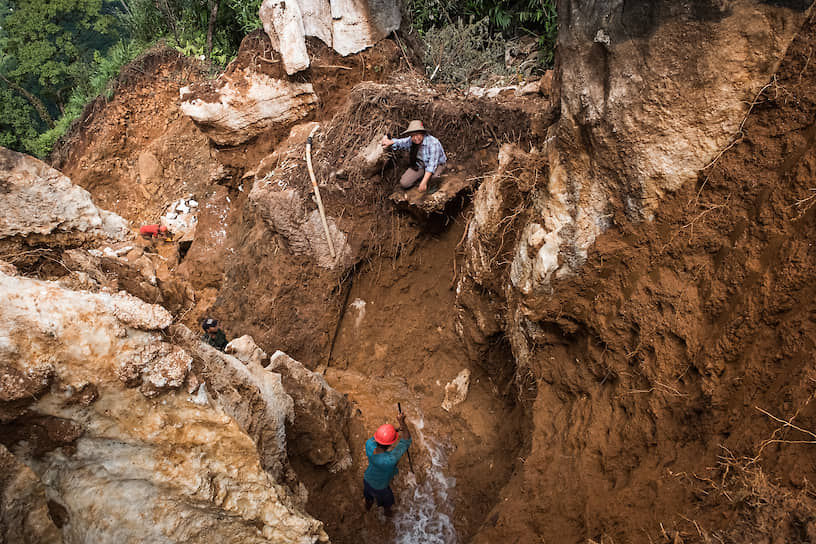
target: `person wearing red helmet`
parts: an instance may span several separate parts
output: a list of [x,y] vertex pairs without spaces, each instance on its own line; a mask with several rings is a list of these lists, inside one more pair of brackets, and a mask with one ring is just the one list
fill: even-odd
[[[405,413],[399,413],[398,418],[400,426],[399,430],[390,424],[381,425],[372,437],[367,440],[365,448],[369,463],[364,475],[364,494],[366,509],[370,509],[374,502],[383,507],[387,517],[392,514],[391,508],[395,502],[394,496],[390,486],[390,482],[398,472],[397,464],[402,455],[406,452],[411,444],[411,435],[405,421]],[[404,434],[400,439],[400,432]]]
[[147,237],[151,237],[156,238],[160,236],[168,235],[169,232],[166,226],[158,224],[151,224],[147,225],[140,226],[140,235]]

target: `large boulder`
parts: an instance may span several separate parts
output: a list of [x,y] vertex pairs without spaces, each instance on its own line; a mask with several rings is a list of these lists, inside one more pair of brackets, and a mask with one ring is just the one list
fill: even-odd
[[97,238],[119,240],[125,239],[129,234],[128,223],[116,214],[98,208],[93,202],[89,192],[73,184],[69,178],[36,158],[0,147],[0,238],[38,236],[56,234],[71,235],[80,240]]
[[316,466],[327,466],[331,472],[338,472],[351,466],[352,460],[347,438],[351,407],[347,398],[329,385],[320,373],[314,372],[281,351],[277,351],[270,357],[255,343],[251,336],[245,335],[231,341],[225,349],[246,365],[249,371],[264,380],[274,381],[278,386],[282,385],[287,394],[295,402],[287,408],[290,410],[287,435],[290,439],[287,448],[289,455],[303,456]]
[[[280,144],[274,155],[275,161],[269,160],[265,164],[277,164],[272,170],[262,164],[255,174],[255,178],[249,198],[255,209],[270,228],[284,237],[290,251],[297,255],[305,255],[313,259],[320,267],[344,269],[354,263],[354,250],[350,245],[346,234],[342,231],[333,217],[327,214],[326,221],[335,254],[333,257],[318,208],[313,204],[311,192],[304,192],[303,187],[311,187],[308,174],[305,170],[303,156],[307,138],[316,124],[308,123],[293,128],[287,140]],[[303,175],[303,180],[295,179]]]
[[272,126],[287,126],[303,118],[317,106],[318,99],[310,83],[303,83],[274,78],[258,72],[245,69],[222,75],[215,81],[204,82],[180,89],[181,108],[216,145],[236,145],[246,142]]
[[[283,388],[280,375],[265,371],[260,364],[260,359],[252,359],[246,356],[249,352],[242,351],[234,356],[220,351],[201,341],[198,336],[184,326],[177,323],[171,328],[174,338],[203,363],[202,376],[209,391],[215,395],[221,408],[240,425],[256,444],[263,468],[275,477],[292,483],[293,477],[288,466],[286,444],[286,421],[292,421],[294,416],[292,399]],[[246,335],[242,343],[254,345],[252,338]],[[234,343],[237,347],[241,342]]]
[[[548,152],[551,169],[546,189],[540,192],[524,231],[513,264],[512,284],[525,295],[549,292],[551,279],[577,271],[586,258],[587,250],[617,212],[632,222],[651,219],[664,196],[696,178],[699,172],[739,135],[742,122],[761,88],[766,85],[803,21],[804,3],[758,2],[743,0],[725,3],[709,2],[608,2],[600,10],[597,3],[580,0],[564,0],[559,3],[558,74],[561,89],[559,122],[550,128]],[[799,9],[778,6],[795,3]]]
[[[189,370],[193,357],[163,333],[172,320],[166,311],[128,296],[69,291],[54,283],[0,275],[0,324],[3,340],[0,351],[1,412],[7,414],[3,438],[15,458],[30,468],[45,488],[49,512],[57,517],[62,539],[72,542],[206,542],[218,541],[309,543],[329,540],[320,523],[303,512],[288,487],[282,485],[262,466],[257,446],[241,422],[232,417],[226,400],[219,406],[212,404],[202,389],[192,398],[184,386],[194,379]],[[1,521],[28,524],[19,530],[0,526],[0,535],[53,535],[54,529],[43,522],[41,493],[22,467],[19,477],[4,476],[0,482],[5,491],[12,485],[32,498],[31,514],[27,517],[7,512]],[[240,374],[245,365],[230,356],[208,358],[212,365],[230,365],[235,378],[230,385],[244,393],[260,387],[252,377]],[[286,405],[288,397],[270,400],[260,395],[240,402],[267,403],[256,411],[268,414],[267,407]],[[16,470],[13,463],[0,459],[4,466]],[[12,404],[18,412],[6,410]],[[286,414],[277,414],[277,422]]]
[[303,16],[298,2],[279,0],[266,0],[262,5],[259,13],[264,29],[271,41],[273,48],[280,52],[283,66],[287,74],[294,74],[309,67],[310,61],[306,46],[305,37],[306,37]]
[[392,0],[367,0],[362,2],[350,0],[301,0],[285,2],[281,0],[264,0],[259,13],[263,26],[275,49],[281,53],[284,68],[290,75],[309,67],[310,62],[305,42],[307,36],[316,37],[343,56],[356,53],[370,47],[400,26],[401,20],[400,3]]
[[279,374],[282,378],[283,386],[295,401],[295,418],[289,433],[290,439],[289,447],[292,454],[305,456],[311,463],[320,466],[327,466],[332,473],[348,469],[352,463],[350,448],[347,440],[351,406],[347,398],[329,385],[321,374],[311,371],[281,351],[276,351],[269,359],[268,370]]

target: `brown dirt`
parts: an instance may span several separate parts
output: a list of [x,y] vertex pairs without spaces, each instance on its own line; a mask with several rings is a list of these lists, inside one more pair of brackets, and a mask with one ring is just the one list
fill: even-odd
[[[493,514],[475,542],[517,541],[604,542],[812,542],[816,515],[812,484],[816,468],[810,461],[815,417],[813,355],[816,336],[814,317],[814,235],[813,180],[816,163],[813,144],[816,122],[816,72],[811,59],[816,26],[812,16],[745,123],[743,136],[692,186],[684,187],[660,206],[655,222],[632,224],[619,211],[614,227],[598,239],[580,276],[556,282],[554,296],[525,302],[539,329],[534,373],[540,391],[531,408],[537,432],[528,458],[503,494],[511,499]],[[787,429],[762,411],[794,423],[809,432]]]
[[[323,195],[327,210],[352,237],[360,260],[352,270],[331,272],[287,251],[285,241],[270,231],[250,206],[241,178],[272,153],[287,131],[274,130],[236,148],[215,149],[178,108],[178,87],[204,79],[203,69],[164,50],[146,57],[108,104],[98,103],[55,158],[58,167],[92,193],[98,204],[138,223],[155,221],[168,203],[192,193],[203,205],[196,240],[183,260],[172,256],[166,274],[187,281],[196,292],[196,308],[177,317],[192,327],[207,313],[221,318],[229,337],[250,333],[267,353],[280,348],[313,369],[324,366],[332,349],[326,378],[359,409],[351,424],[354,467],[336,476],[295,457],[291,462],[310,492],[309,510],[325,523],[333,542],[386,541],[394,529],[363,510],[359,483],[365,463],[361,445],[379,423],[393,420],[397,401],[449,455],[445,474],[457,478],[451,499],[460,542],[624,542],[769,541],[775,531],[783,541],[802,542],[816,535],[811,483],[816,479],[807,444],[769,443],[752,463],[767,438],[807,439],[758,411],[758,407],[807,429],[816,429],[812,360],[816,336],[813,301],[814,217],[812,181],[816,172],[816,68],[810,58],[815,28],[811,20],[745,124],[745,136],[702,175],[697,187],[684,187],[662,205],[654,222],[633,225],[621,215],[597,242],[580,277],[559,281],[551,298],[525,302],[539,326],[535,367],[517,371],[533,378],[535,397],[522,407],[514,401],[513,360],[506,341],[499,333],[486,351],[461,344],[455,328],[455,261],[465,222],[459,212],[427,222],[395,212],[386,201],[399,167],[391,164],[375,178],[338,180]],[[317,176],[325,181],[378,132],[397,133],[411,118],[423,118],[450,151],[451,158],[465,175],[481,176],[495,167],[499,142],[512,140],[526,147],[539,144],[555,113],[546,101],[508,99],[500,103],[451,97],[417,82],[395,42],[387,40],[371,51],[342,59],[313,41],[309,46],[316,62],[306,74],[323,101],[315,117],[324,126],[314,151]],[[252,64],[272,75],[277,67],[263,35],[249,35],[233,68]],[[440,408],[445,386],[464,367],[472,370],[469,400],[447,413]],[[141,180],[138,156],[147,149],[159,160],[162,179]],[[412,449],[419,483],[432,474],[427,448]],[[518,301],[504,299],[499,267],[494,289],[496,311]],[[304,163],[293,176],[293,183],[309,186]],[[394,488],[410,489],[405,466]],[[357,324],[356,299],[365,301],[365,314]],[[402,92],[383,92],[382,82]]]
[[[451,498],[455,513],[453,522],[462,541],[466,541],[496,501],[498,492],[510,476],[512,465],[524,446],[524,435],[519,430],[520,411],[511,398],[501,397],[502,384],[496,383],[467,357],[455,331],[454,252],[465,227],[459,220],[437,235],[428,237],[398,257],[373,259],[356,274],[326,377],[331,385],[347,394],[359,412],[352,435],[354,467],[340,476],[317,473],[302,464],[295,464],[299,476],[321,492],[313,495],[308,509],[325,523],[334,543],[359,542],[359,527],[365,527],[368,542],[394,536],[389,526],[380,524],[373,513],[366,514],[361,508],[362,473],[368,464],[361,446],[377,426],[387,421],[395,422],[398,401],[408,416],[418,444],[412,452],[417,482],[431,478],[428,452],[417,437],[416,422],[424,421],[424,434],[441,441],[449,459],[443,474],[456,479]],[[465,367],[472,370],[468,399],[449,413],[441,409],[445,385]],[[401,463],[402,476],[394,486],[396,495],[411,489],[408,462]],[[359,301],[366,302],[362,314]]]

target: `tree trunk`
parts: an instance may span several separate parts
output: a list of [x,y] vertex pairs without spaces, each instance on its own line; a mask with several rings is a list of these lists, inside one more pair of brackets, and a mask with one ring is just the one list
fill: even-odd
[[0,79],[7,84],[10,88],[19,93],[33,106],[44,123],[50,128],[54,128],[55,123],[48,112],[44,103],[38,98],[19,85],[9,80],[0,72]]
[[219,8],[220,0],[208,0],[210,9],[210,13],[207,33],[206,42],[206,58],[209,60],[211,56],[213,44],[212,45],[214,29]]
[[[163,16],[167,25],[170,27],[174,35],[175,41],[177,46],[181,46],[180,39],[176,23],[176,19],[171,9],[166,0],[154,0],[154,4],[157,9]],[[162,1],[164,5],[162,7]]]

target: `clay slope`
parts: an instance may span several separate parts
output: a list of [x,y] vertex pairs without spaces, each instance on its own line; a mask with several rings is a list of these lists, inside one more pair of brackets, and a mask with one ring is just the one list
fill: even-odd
[[[814,303],[816,214],[813,181],[816,170],[816,69],[812,57],[816,23],[811,15],[742,121],[732,142],[698,176],[661,200],[652,221],[634,222],[623,206],[609,208],[609,228],[594,241],[578,274],[553,279],[551,294],[525,292],[508,286],[506,322],[480,322],[478,318],[491,314],[489,304],[460,297],[473,350],[507,330],[524,333],[529,351],[515,354],[530,363],[519,369],[519,384],[535,384],[531,406],[532,448],[503,494],[509,499],[494,510],[475,542],[646,542],[808,542],[816,538],[816,503],[813,498],[812,432],[815,428],[813,349],[816,344],[816,307]],[[517,207],[531,192],[523,177],[497,185],[490,199],[520,226],[535,212]],[[471,256],[470,273],[461,289],[479,287],[500,296],[511,267],[479,276],[478,260]],[[483,238],[500,255],[511,255],[514,247],[501,246],[496,228]],[[524,154],[515,164],[523,170]]]

